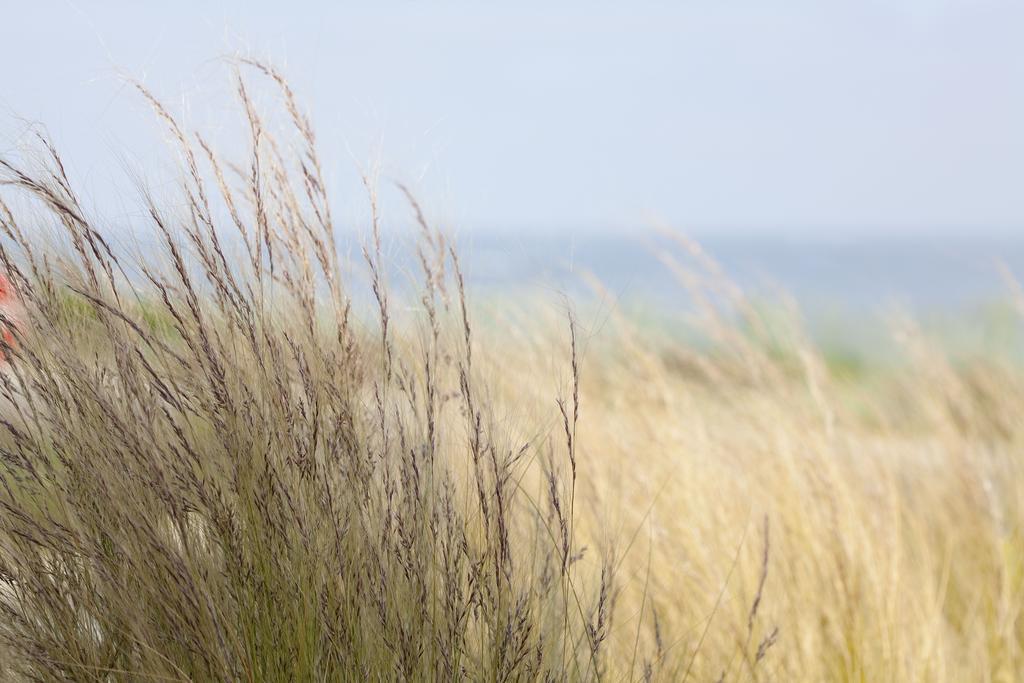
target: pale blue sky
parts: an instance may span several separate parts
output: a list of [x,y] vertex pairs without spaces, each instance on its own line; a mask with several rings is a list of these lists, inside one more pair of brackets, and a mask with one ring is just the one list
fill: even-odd
[[314,115],[340,203],[355,202],[354,163],[380,155],[387,175],[411,181],[433,211],[456,229],[589,230],[633,228],[656,215],[691,233],[753,232],[930,234],[952,231],[1024,231],[1024,2],[1005,0],[851,0],[489,3],[417,2],[330,3],[217,1],[160,3],[44,0],[5,7],[0,56],[0,151],[11,152],[26,120],[43,122],[71,161],[88,197],[102,208],[132,205],[124,166],[148,168],[159,157],[155,126],[138,99],[117,77],[118,69],[140,78],[198,127],[227,136],[235,127],[222,105],[228,70],[214,58],[238,51],[269,57],[285,70]]

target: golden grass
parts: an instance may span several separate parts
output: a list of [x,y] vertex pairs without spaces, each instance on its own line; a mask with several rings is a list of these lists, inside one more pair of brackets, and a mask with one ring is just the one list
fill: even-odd
[[[156,98],[143,91],[169,129],[183,162],[182,203],[163,205],[146,197],[147,224],[162,237],[161,249],[132,262],[115,252],[75,197],[58,154],[43,140],[41,162],[0,161],[0,182],[20,205],[0,204],[0,258],[27,308],[0,384],[4,404],[0,445],[0,664],[10,680],[436,680],[1013,681],[1024,671],[1024,554],[1021,459],[1024,374],[1009,358],[953,359],[909,324],[899,331],[905,354],[893,368],[850,375],[835,371],[796,325],[768,331],[766,321],[697,246],[680,239],[682,259],[664,258],[690,293],[713,345],[703,350],[614,316],[601,323],[508,306],[489,311],[500,323],[479,329],[455,252],[405,188],[419,232],[421,299],[397,303],[383,263],[375,184],[367,179],[372,216],[364,253],[372,311],[354,304],[338,263],[336,234],[310,126],[278,72],[260,64],[242,63],[278,86],[292,136],[265,122],[240,75],[238,90],[253,143],[247,160],[229,164],[204,139],[184,132]],[[45,226],[68,248],[47,248],[33,232]]]

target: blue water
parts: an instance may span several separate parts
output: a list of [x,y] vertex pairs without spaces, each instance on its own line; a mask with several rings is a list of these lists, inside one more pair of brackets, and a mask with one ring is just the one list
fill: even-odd
[[[695,238],[726,274],[749,294],[769,296],[778,289],[790,293],[807,312],[837,310],[862,313],[895,307],[922,314],[959,312],[1007,299],[1010,291],[1001,266],[1024,282],[1024,239],[982,238],[889,239],[881,237],[843,241],[785,238]],[[470,283],[486,289],[538,288],[585,296],[590,291],[583,276],[589,271],[622,302],[668,304],[684,295],[684,289],[658,255],[668,252],[682,265],[696,266],[683,248],[666,237],[650,234],[634,236],[587,235],[571,237],[562,234],[518,236],[506,234],[480,233],[462,237],[459,244]]]

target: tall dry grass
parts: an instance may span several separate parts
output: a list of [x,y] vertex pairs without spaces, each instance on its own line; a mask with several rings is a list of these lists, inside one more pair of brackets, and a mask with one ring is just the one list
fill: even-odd
[[919,680],[1014,680],[1024,668],[1020,609],[1024,579],[1020,463],[1024,375],[1006,358],[955,361],[908,323],[901,331],[906,357],[896,369],[850,377],[836,370],[796,326],[773,328],[700,248],[683,240],[667,262],[690,293],[713,345],[701,350],[614,317],[597,327],[587,318],[496,311],[500,326],[477,327],[456,253],[404,187],[419,234],[419,298],[410,306],[389,284],[373,177],[366,179],[371,217],[362,254],[373,313],[353,301],[354,283],[339,262],[338,225],[332,215],[311,125],[281,75],[260,63],[241,63],[239,69],[276,87],[290,130],[274,125],[254,103],[245,76],[236,81],[251,145],[246,158],[229,162],[203,137],[185,131],[155,97],[141,90],[169,131],[182,164],[180,202],[161,202],[144,192],[145,223],[161,237],[160,250],[128,258],[80,204],[56,150],[41,138],[31,159],[0,160],[2,262],[24,306],[0,381],[4,403],[0,444],[0,663],[11,680]]

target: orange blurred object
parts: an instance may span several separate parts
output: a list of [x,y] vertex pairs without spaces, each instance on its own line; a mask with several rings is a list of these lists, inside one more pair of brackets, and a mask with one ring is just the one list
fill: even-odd
[[5,323],[1,323],[3,326],[2,335],[4,343],[12,349],[15,345],[15,339],[13,331],[13,327],[17,324],[18,314],[20,308],[13,285],[5,275],[0,274],[0,311],[10,321]]

